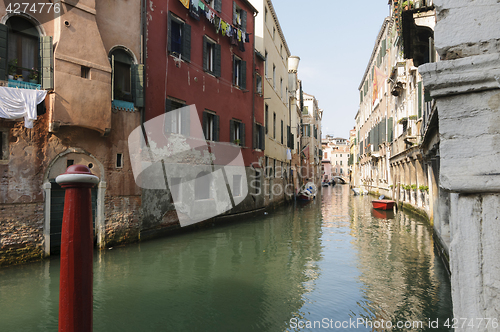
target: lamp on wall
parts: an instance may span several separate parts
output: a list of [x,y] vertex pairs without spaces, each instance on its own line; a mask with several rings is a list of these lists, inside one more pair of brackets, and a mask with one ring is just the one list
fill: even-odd
[[288,71],[294,73],[298,72],[297,71],[300,60],[300,57],[296,56],[290,56],[288,59]]

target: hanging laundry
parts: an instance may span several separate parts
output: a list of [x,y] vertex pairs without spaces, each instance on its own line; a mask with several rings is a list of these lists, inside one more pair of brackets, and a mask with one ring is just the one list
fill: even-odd
[[245,52],[245,49],[243,40],[239,40],[241,41],[238,41],[238,47],[241,52]]
[[231,25],[227,24],[227,30],[226,35],[230,38],[232,35],[232,29]]
[[200,20],[198,2],[200,0],[191,0],[190,9],[189,7],[190,16],[196,19],[196,20]]
[[242,31],[238,29],[237,35],[238,41],[241,41],[242,39]]
[[25,128],[33,128],[33,121],[37,119],[37,105],[41,103],[45,98],[47,94],[47,90],[35,90],[12,88],[4,87],[0,87],[0,118],[11,119],[25,118]]
[[233,27],[232,28],[232,34],[230,38],[230,44],[233,45],[238,46],[237,34],[237,30]]
[[179,0],[183,5],[185,8],[189,9],[189,6],[190,0]]
[[199,1],[198,6],[201,14],[202,10],[204,13],[205,9],[205,4],[200,0]]
[[222,36],[225,36],[227,31],[227,23],[225,21],[221,20],[221,26],[222,32]]
[[215,28],[216,32],[216,34],[218,34],[220,30],[221,24],[221,19],[217,16],[215,16],[214,23]]

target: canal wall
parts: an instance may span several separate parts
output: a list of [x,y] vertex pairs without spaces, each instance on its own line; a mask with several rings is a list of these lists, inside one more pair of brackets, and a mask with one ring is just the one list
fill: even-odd
[[[500,280],[500,243],[498,239],[500,228],[498,221],[500,213],[500,179],[497,166],[500,154],[500,80],[500,20],[500,2],[487,0],[469,1],[436,0],[437,20],[435,35],[435,45],[443,61],[418,67],[424,78],[424,83],[436,101],[439,112],[440,153],[439,185],[449,193],[450,255],[451,281],[454,317],[461,318],[498,318],[500,304],[497,287]],[[476,321],[474,328],[459,326],[456,331],[476,330],[487,331],[497,330],[494,326],[478,326]]]

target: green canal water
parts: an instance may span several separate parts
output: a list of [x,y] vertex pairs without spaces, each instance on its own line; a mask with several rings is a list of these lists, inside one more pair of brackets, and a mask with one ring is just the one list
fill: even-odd
[[[290,205],[263,213],[259,217],[198,230],[153,241],[95,252],[94,260],[94,331],[320,331],[324,330],[351,331],[388,330],[389,322],[393,331],[445,331],[444,322],[452,316],[450,285],[445,268],[433,248],[432,234],[424,221],[400,212],[395,215],[381,215],[371,209],[371,196],[351,196],[348,186],[337,185],[323,189],[315,201],[305,205]],[[0,269],[0,331],[57,331],[58,307],[59,259]],[[428,327],[437,321],[440,328]]]

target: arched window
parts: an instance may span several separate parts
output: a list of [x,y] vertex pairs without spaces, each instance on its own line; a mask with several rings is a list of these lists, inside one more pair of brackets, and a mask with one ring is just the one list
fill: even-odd
[[205,172],[200,172],[197,176],[195,180],[195,200],[211,199],[210,198],[210,191],[211,187],[212,177],[211,173]]
[[113,96],[113,100],[118,100],[128,102],[133,102],[138,107],[144,106],[143,99],[143,65],[134,63],[134,60],[130,53],[120,47],[112,51],[110,55],[110,59],[112,67],[113,77],[112,76],[113,91],[112,89]]
[[38,31],[32,23],[22,17],[14,16],[8,19],[6,23],[8,30],[8,43],[7,47],[8,69],[8,74],[14,76],[22,77],[22,81],[29,81],[30,79],[39,81],[39,65],[38,60],[40,52],[39,51],[40,44]]

